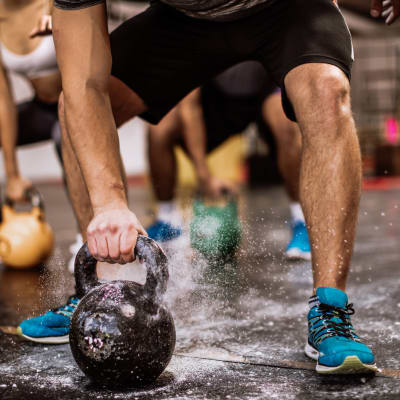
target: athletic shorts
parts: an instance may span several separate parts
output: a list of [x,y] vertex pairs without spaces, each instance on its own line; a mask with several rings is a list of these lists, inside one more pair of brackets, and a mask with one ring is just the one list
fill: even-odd
[[338,66],[350,79],[352,60],[352,43],[350,33],[341,13],[331,0],[280,0],[251,16],[234,21],[220,22],[196,19],[187,16],[171,7],[159,2],[154,2],[147,10],[123,23],[110,36],[113,62],[112,73],[140,96],[148,107],[148,111],[141,116],[151,123],[157,123],[183,98],[195,88],[201,86],[229,67],[246,60],[256,60],[262,63],[277,85],[281,87],[284,110],[290,119],[295,120],[294,110],[287,97],[284,86],[284,79],[287,73],[297,66],[307,63],[324,63]]
[[53,140],[56,147],[56,151],[59,158],[61,161],[61,133],[58,118],[58,103],[46,103],[36,98],[32,100],[24,102],[17,105],[17,119],[18,123],[17,142],[17,146],[27,145],[49,140]]
[[272,85],[266,89],[262,96],[255,96],[243,97],[227,95],[220,90],[213,84],[209,84],[201,87],[201,101],[205,126],[207,134],[207,152],[210,152],[234,135],[243,132],[251,123],[255,123],[262,138],[269,144],[273,143],[273,138],[271,133],[262,116],[262,106],[264,101],[271,95],[279,91],[276,85]]

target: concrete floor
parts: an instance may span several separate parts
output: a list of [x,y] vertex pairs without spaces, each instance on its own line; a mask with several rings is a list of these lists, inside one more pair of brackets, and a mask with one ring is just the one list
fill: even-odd
[[[314,364],[303,355],[303,347],[306,337],[307,300],[312,288],[310,263],[288,263],[281,257],[289,236],[287,200],[281,188],[244,193],[241,200],[241,214],[244,226],[244,238],[236,263],[212,270],[190,250],[188,238],[184,238],[177,244],[167,249],[170,259],[170,280],[167,301],[174,316],[177,332],[177,343],[174,357],[166,371],[152,387],[134,391],[108,391],[92,387],[73,360],[68,345],[46,346],[24,341],[11,333],[20,321],[60,304],[73,292],[73,279],[66,270],[68,247],[74,239],[75,229],[72,213],[62,189],[55,185],[41,185],[40,189],[46,200],[48,218],[56,233],[57,245],[53,256],[43,269],[20,272],[0,268],[0,340],[0,399],[228,399],[400,399],[400,292],[398,288],[400,252],[400,190],[368,191],[363,194],[356,247],[349,284],[348,294],[356,309],[353,321],[359,335],[374,349],[381,372],[375,377],[320,377],[313,370]],[[149,210],[150,196],[146,188],[130,188],[131,203],[144,223],[150,222]],[[136,275],[140,274],[136,267],[129,267]]]

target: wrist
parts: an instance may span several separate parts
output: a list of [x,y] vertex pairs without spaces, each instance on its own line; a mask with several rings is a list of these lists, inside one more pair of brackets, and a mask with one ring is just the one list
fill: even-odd
[[14,170],[13,171],[9,171],[6,173],[7,179],[8,181],[18,179],[22,178],[21,177],[18,171]]
[[111,211],[114,210],[128,209],[128,205],[126,200],[120,199],[115,199],[115,200],[107,202],[108,203],[98,204],[97,206],[93,206],[93,212],[94,216],[96,216],[105,212]]
[[206,182],[210,179],[211,175],[209,170],[207,166],[196,167],[197,175],[197,177],[200,182]]

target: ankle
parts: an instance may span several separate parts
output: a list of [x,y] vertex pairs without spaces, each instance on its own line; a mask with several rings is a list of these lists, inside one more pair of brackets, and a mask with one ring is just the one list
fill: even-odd
[[172,225],[181,225],[182,219],[180,210],[175,201],[176,200],[170,200],[168,201],[160,201],[158,207],[157,220],[160,220],[164,222],[169,223]]
[[299,202],[292,202],[291,201],[290,206],[291,217],[293,225],[300,222],[305,223],[305,220],[301,205],[300,204]]

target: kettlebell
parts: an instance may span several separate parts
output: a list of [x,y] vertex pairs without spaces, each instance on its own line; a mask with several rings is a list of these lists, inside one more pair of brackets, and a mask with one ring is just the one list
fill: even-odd
[[231,193],[225,193],[225,205],[221,206],[211,205],[207,205],[198,195],[193,204],[193,218],[190,225],[190,232],[191,246],[204,256],[208,261],[222,261],[233,257],[241,241],[241,225],[238,217],[237,204],[236,198]]
[[70,330],[70,345],[74,359],[80,368],[94,383],[110,387],[136,387],[154,382],[167,366],[173,354],[176,338],[174,322],[171,314],[163,302],[163,296],[166,290],[169,275],[167,257],[155,241],[139,234],[135,250],[136,255],[145,262],[147,269],[146,283],[142,285],[131,281],[114,281],[100,284],[96,275],[96,260],[90,255],[87,244],[83,245],[75,259],[75,275],[77,295],[83,297],[73,315]]
[[54,237],[50,226],[45,220],[44,205],[43,200],[39,192],[35,188],[31,188],[26,191],[25,196],[29,201],[32,207],[30,211],[24,211],[22,212],[14,210],[14,202],[7,198],[2,206],[1,213],[2,221],[0,225],[0,256],[3,264],[9,267],[19,269],[31,268],[40,264],[46,260],[52,253],[54,242]]

